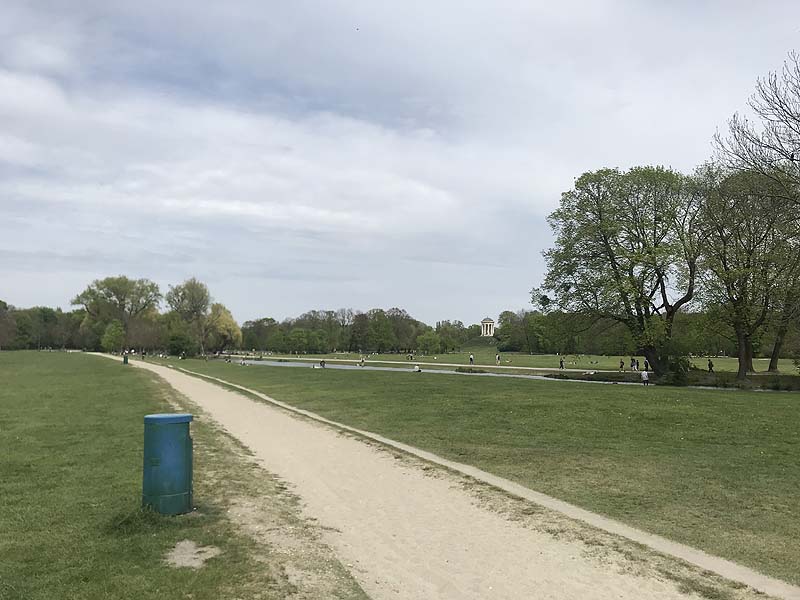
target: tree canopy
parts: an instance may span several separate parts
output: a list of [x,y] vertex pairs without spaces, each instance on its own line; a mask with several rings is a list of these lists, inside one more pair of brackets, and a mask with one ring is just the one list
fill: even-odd
[[640,350],[650,361],[657,373],[666,370],[673,323],[676,313],[694,297],[699,251],[699,192],[691,178],[662,167],[637,167],[625,172],[610,168],[586,173],[577,179],[572,190],[562,194],[560,207],[547,218],[555,235],[555,245],[545,253],[547,272],[542,288],[534,291],[534,300],[542,309],[553,305],[564,311],[617,321],[627,326]]

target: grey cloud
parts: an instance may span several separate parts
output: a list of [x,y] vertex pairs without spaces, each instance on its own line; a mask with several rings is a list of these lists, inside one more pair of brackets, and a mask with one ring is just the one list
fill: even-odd
[[661,162],[687,171],[709,155],[711,134],[734,110],[741,109],[756,77],[777,66],[797,39],[795,25],[800,9],[794,2],[773,2],[769,11],[750,2],[646,3],[627,1],[536,3],[512,2],[375,2],[370,0],[265,4],[256,0],[199,4],[142,0],[56,2],[7,0],[0,35],[0,297],[18,304],[48,302],[62,305],[92,278],[119,272],[152,277],[164,286],[194,275],[205,279],[240,320],[263,315],[286,317],[317,306],[403,306],[422,319],[459,318],[467,322],[528,303],[527,290],[540,279],[549,232],[544,219],[581,171],[603,167]]

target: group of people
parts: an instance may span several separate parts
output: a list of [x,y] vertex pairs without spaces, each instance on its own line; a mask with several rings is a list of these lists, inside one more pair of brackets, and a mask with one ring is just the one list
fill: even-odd
[[[641,371],[640,360],[631,356],[630,363],[630,367],[631,371],[637,372]],[[619,368],[620,373],[625,371],[625,363],[624,359],[620,359]],[[650,370],[650,366],[648,361],[646,358],[644,361],[644,372],[648,372]]]

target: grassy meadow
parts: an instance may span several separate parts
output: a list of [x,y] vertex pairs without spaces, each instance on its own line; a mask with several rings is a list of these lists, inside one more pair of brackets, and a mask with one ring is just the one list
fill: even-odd
[[[252,490],[256,467],[235,457],[225,439],[201,419],[191,424],[195,447],[195,513],[172,518],[140,509],[142,467],[143,415],[158,412],[174,412],[168,401],[181,401],[168,386],[148,373],[104,358],[77,353],[1,352],[0,363],[0,600],[59,600],[191,598],[195,600],[252,597],[278,600],[299,591],[286,577],[282,555],[247,536],[227,516],[228,502],[251,494],[270,508],[285,506],[287,502],[269,480],[259,490]],[[222,550],[201,569],[167,567],[162,558],[178,541],[187,539]],[[346,590],[336,597],[365,598],[336,560],[315,558],[320,568],[337,574]],[[274,525],[302,532],[305,525],[284,507],[271,516]]]
[[473,465],[586,508],[744,564],[796,584],[800,583],[800,461],[800,394],[592,384],[404,373],[266,367],[187,360],[171,364],[229,380],[346,424],[374,432]]
[[[491,347],[478,347],[458,352],[425,356],[416,354],[414,361],[424,363],[446,363],[462,365],[469,365],[469,354],[474,354],[476,366],[494,367],[496,350]],[[624,360],[626,370],[630,370],[630,356],[572,355],[564,355],[566,369],[618,371],[620,359]],[[559,370],[560,355],[533,355],[522,353],[501,353],[501,366]],[[738,366],[736,357],[713,357],[715,371],[736,373]],[[340,359],[358,361],[361,355],[354,353],[333,353],[329,354],[310,354],[301,356],[311,358]],[[405,354],[385,353],[368,356],[368,361],[406,361]],[[794,374],[798,372],[791,359],[780,359],[779,368],[782,373]],[[757,372],[766,372],[769,364],[769,358],[755,358],[754,363]],[[697,369],[703,370],[707,368],[707,358],[695,357],[689,361]],[[644,357],[639,357],[642,368]],[[291,355],[274,355],[275,358]]]

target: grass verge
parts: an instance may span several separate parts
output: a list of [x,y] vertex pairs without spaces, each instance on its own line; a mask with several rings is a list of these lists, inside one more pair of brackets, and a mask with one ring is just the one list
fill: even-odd
[[366,371],[248,367],[213,362],[181,361],[180,366],[235,382],[338,421],[438,453],[447,458],[474,465],[572,503],[752,567],[796,584],[800,582],[800,514],[795,500],[800,489],[800,467],[796,459],[800,443],[800,397],[796,394],[766,394],[758,392],[570,384],[555,382]]
[[[61,353],[0,353],[0,495],[3,505],[0,516],[0,594],[2,600],[191,598],[195,600],[225,598],[284,598],[295,593],[305,597],[365,598],[362,591],[323,543],[315,526],[301,518],[296,501],[283,485],[260,470],[235,443],[200,418],[191,425],[195,444],[195,512],[174,518],[140,510],[143,414],[173,410],[175,402],[191,409],[173,390],[148,373],[103,358]],[[169,567],[162,558],[179,541],[187,539],[222,551],[199,569]]]

